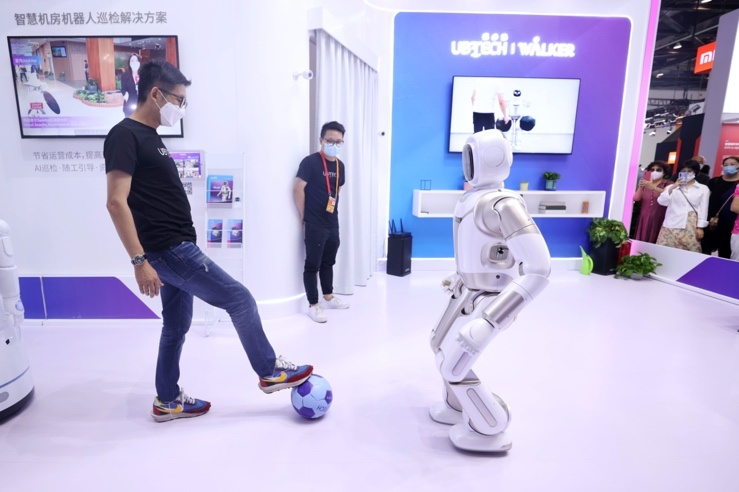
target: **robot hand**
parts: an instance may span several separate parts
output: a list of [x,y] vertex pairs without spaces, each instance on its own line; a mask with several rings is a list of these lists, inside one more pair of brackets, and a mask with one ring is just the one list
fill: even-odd
[[453,294],[456,292],[458,292],[462,282],[461,277],[456,273],[455,273],[445,278],[442,282],[442,288],[446,293]]

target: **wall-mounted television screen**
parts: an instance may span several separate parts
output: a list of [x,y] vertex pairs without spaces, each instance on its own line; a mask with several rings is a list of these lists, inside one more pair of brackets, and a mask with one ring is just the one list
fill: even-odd
[[[580,79],[545,78],[454,76],[453,81],[449,152],[461,152],[467,138],[477,131],[494,128],[500,129],[509,140],[515,153],[571,154],[572,150],[580,83]],[[509,120],[506,125],[504,114]]]
[[[52,37],[30,36],[26,37],[8,37],[8,41],[20,128],[21,138],[98,137],[105,137],[112,127],[135,110],[138,99],[138,68],[151,60],[165,60],[178,67],[178,41],[176,36],[122,36]],[[161,127],[157,130],[162,136],[183,137],[183,127],[181,121],[173,127]]]

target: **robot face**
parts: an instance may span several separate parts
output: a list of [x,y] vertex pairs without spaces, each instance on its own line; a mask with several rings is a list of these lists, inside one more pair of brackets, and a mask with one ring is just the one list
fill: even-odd
[[512,151],[509,143],[499,130],[485,130],[468,138],[463,149],[463,168],[465,177],[474,187],[485,186],[502,186],[503,181],[509,176],[512,159]]

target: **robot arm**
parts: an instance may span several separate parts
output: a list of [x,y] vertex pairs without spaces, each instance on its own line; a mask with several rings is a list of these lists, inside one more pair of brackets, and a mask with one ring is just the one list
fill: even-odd
[[5,315],[13,318],[13,325],[19,326],[24,319],[24,309],[20,297],[20,289],[17,270],[13,260],[14,253],[9,235],[10,231],[9,225],[0,219],[0,300],[4,306]]

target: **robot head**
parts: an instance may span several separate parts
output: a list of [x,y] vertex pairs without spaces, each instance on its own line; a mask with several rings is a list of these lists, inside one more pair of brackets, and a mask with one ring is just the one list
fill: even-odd
[[477,133],[468,138],[463,148],[463,167],[465,179],[475,187],[498,186],[502,187],[504,181],[509,175],[512,162],[512,150],[508,141],[499,130],[487,130]]

